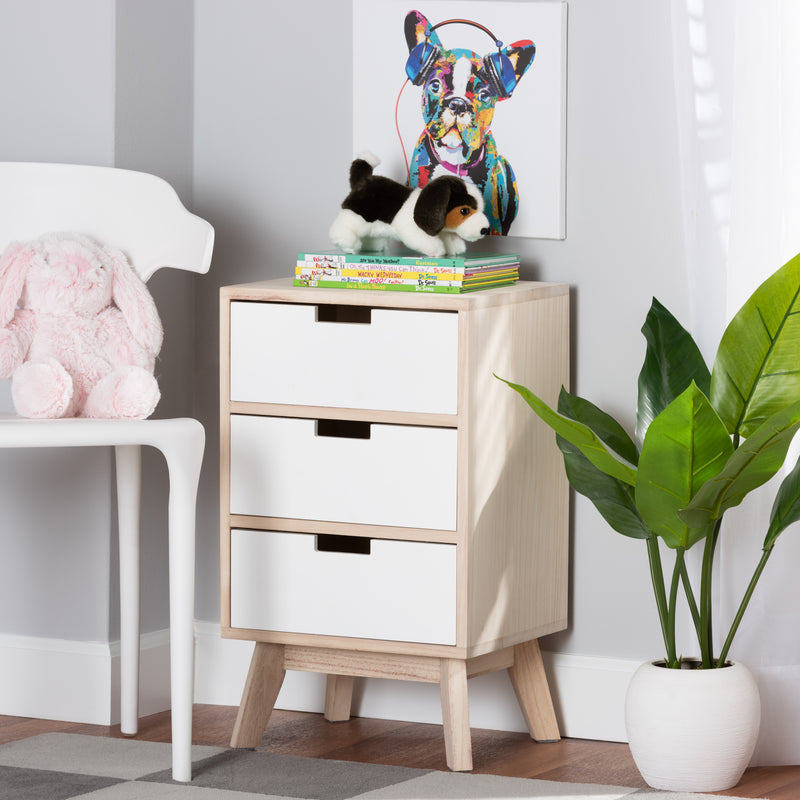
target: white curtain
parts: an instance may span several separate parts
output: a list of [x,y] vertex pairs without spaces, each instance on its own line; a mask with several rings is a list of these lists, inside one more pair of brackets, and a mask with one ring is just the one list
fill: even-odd
[[[672,0],[676,95],[682,153],[687,263],[690,286],[695,297],[693,329],[704,352],[711,359],[725,324],[763,279],[800,251],[800,2],[796,0]],[[730,654],[755,672],[762,698],[762,730],[754,759],[756,764],[800,764],[800,531],[800,523],[783,533],[762,577]],[[740,507],[728,512],[720,543],[716,606],[717,638],[723,638],[759,557],[779,476]],[[798,457],[796,448],[787,461],[787,471]]]

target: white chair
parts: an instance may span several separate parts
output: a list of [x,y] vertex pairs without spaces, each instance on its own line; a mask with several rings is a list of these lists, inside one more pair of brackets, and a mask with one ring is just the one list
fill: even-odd
[[[169,570],[172,749],[173,778],[178,781],[191,781],[191,744],[194,656],[194,568],[196,495],[205,440],[204,427],[195,419],[102,420],[86,419],[30,420],[7,414],[0,415],[0,448],[115,446],[120,548],[121,732],[134,735],[138,728],[139,616],[140,584],[139,530],[141,481],[140,450],[142,444],[160,449],[166,460],[169,477]],[[78,231],[122,250],[145,282],[158,268],[166,266],[205,274],[210,264],[214,234],[210,224],[187,211],[170,185],[156,176],[121,169],[73,165],[0,162],[0,253],[12,241],[25,241],[53,231]]]

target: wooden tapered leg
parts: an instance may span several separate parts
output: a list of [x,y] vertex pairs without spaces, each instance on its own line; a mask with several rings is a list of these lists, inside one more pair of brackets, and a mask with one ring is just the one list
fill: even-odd
[[552,742],[560,740],[560,733],[544,668],[538,640],[533,640],[514,647],[514,664],[507,670],[531,736],[537,742]]
[[346,676],[329,674],[327,677],[324,718],[331,722],[339,722],[348,721],[350,717],[354,680],[354,676]]
[[284,645],[256,642],[231,740],[231,748],[252,748],[259,746],[285,676],[284,661]]
[[471,735],[470,731],[467,682],[466,661],[454,659],[441,659],[440,686],[447,766],[454,771],[470,771],[472,767]]

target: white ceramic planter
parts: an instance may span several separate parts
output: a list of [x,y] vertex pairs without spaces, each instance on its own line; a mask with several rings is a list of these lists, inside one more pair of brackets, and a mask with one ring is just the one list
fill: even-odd
[[649,662],[640,666],[632,678],[626,695],[625,712],[626,727],[633,758],[644,779],[653,788],[677,791],[709,792],[725,790],[737,784],[749,762],[757,739],[760,722],[760,701],[757,687],[749,670],[737,662],[720,669],[667,669],[655,662]]

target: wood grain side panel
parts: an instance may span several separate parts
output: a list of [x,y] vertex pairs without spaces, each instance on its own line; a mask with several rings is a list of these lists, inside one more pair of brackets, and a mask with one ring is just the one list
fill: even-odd
[[568,384],[568,297],[564,296],[527,303],[475,311],[470,314],[470,376],[469,413],[470,441],[468,463],[470,472],[469,609],[469,648],[485,643],[510,643],[538,636],[537,630],[566,627],[568,558],[568,485],[554,435],[517,393],[492,374],[524,385],[550,403],[556,403],[560,386]]

